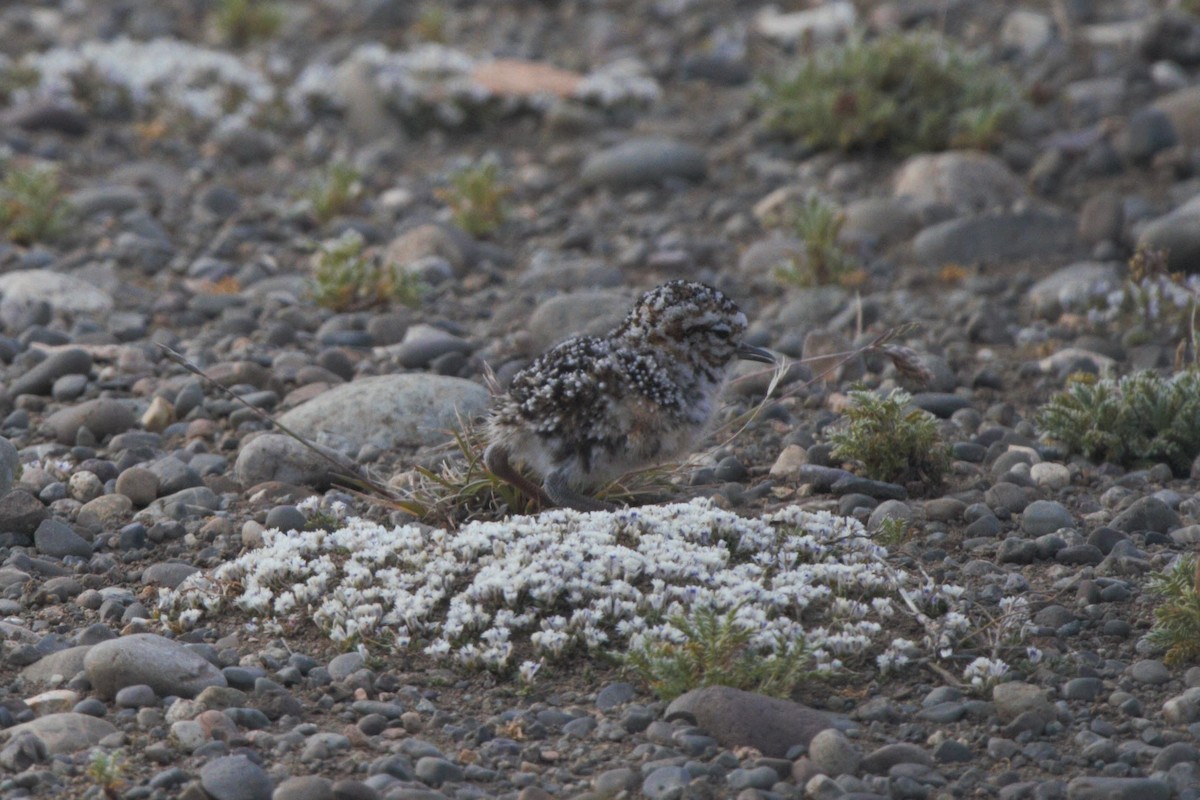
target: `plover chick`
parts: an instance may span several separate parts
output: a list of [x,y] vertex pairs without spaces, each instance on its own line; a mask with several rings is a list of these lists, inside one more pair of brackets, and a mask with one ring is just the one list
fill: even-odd
[[669,461],[691,451],[707,431],[731,362],[737,358],[774,363],[770,352],[741,342],[748,324],[745,315],[721,292],[702,283],[674,280],[644,294],[621,324],[604,338],[587,336],[570,339],[551,349],[515,375],[507,392],[499,397],[487,422],[485,462],[491,472],[541,502],[586,511],[610,509],[614,506],[590,495],[607,482],[631,470]]

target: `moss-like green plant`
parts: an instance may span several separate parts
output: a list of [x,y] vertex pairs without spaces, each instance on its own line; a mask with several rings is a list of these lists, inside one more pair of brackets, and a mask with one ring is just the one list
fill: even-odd
[[284,19],[282,9],[274,3],[263,0],[219,0],[215,11],[214,22],[223,39],[235,48],[242,48],[254,42],[270,39],[279,29]]
[[1134,373],[1117,380],[1079,376],[1047,403],[1037,417],[1038,426],[1050,438],[1093,461],[1108,461],[1126,466],[1166,462],[1178,474],[1186,474],[1194,458],[1200,454],[1200,371],[1191,369],[1167,377],[1148,371]]
[[324,243],[313,257],[311,291],[313,298],[318,304],[336,311],[345,311],[372,307],[390,302],[397,302],[410,307],[418,307],[426,288],[418,277],[391,263],[383,264],[364,252],[365,242],[361,234],[351,229],[338,238]]
[[354,168],[344,163],[338,162],[330,165],[323,174],[309,185],[305,195],[311,207],[312,213],[318,224],[324,224],[348,210],[353,202],[362,195],[362,175]]
[[986,147],[992,145],[1014,119],[1018,105],[1018,90],[1012,80],[994,66],[964,52],[939,35],[905,33],[868,40],[859,38],[838,46],[819,49],[788,75],[765,79],[761,102],[767,127],[797,138],[812,148],[845,150],[882,149],[904,154],[955,147]]
[[438,196],[451,207],[455,224],[464,231],[474,236],[486,235],[498,229],[507,217],[506,198],[510,192],[509,188],[500,181],[498,164],[490,161],[456,171],[450,178],[450,187],[439,191]]
[[892,482],[920,481],[932,485],[940,484],[949,466],[950,460],[949,446],[942,439],[934,417],[927,412],[910,406],[911,396],[904,391],[894,390],[885,396],[866,390],[850,391],[851,405],[845,410],[845,423],[834,429],[828,436],[834,458],[855,463],[858,472],[871,479]]
[[789,225],[803,244],[803,258],[796,258],[781,266],[777,273],[782,280],[806,287],[829,284],[849,279],[860,267],[858,261],[837,241],[845,222],[844,215],[834,206],[814,195],[789,213]]
[[669,621],[682,635],[682,642],[655,642],[632,650],[626,657],[626,663],[643,682],[662,699],[668,701],[690,690],[713,685],[721,685],[776,696],[788,696],[803,679],[811,674],[810,657],[803,640],[779,643],[775,655],[767,656],[752,646],[753,630],[737,620],[737,607],[723,614],[710,607],[698,607],[685,614],[672,616]]
[[13,242],[24,245],[52,240],[64,232],[69,208],[64,197],[57,168],[40,165],[21,167],[10,164],[0,186],[0,231]]
[[1152,591],[1163,596],[1163,602],[1155,608],[1155,623],[1149,635],[1150,641],[1167,649],[1164,662],[1172,666],[1198,662],[1200,658],[1200,585],[1197,581],[1197,563],[1194,555],[1185,555],[1178,558],[1169,569],[1152,577],[1149,587]]
[[444,43],[448,41],[447,32],[448,14],[446,9],[441,4],[427,4],[422,6],[417,19],[413,26],[413,33],[420,41],[435,43]]

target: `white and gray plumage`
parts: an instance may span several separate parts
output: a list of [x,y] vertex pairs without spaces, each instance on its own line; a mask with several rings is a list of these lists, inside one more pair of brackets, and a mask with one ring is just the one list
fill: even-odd
[[[487,422],[485,463],[494,474],[541,501],[585,511],[610,509],[611,505],[589,495],[607,482],[631,470],[669,461],[690,452],[707,431],[731,362],[739,358],[774,363],[770,352],[741,342],[747,327],[746,316],[721,292],[702,283],[674,280],[644,294],[620,326],[605,337],[577,337],[552,348],[514,376],[508,391],[499,397]],[[517,470],[517,464],[537,479],[536,483]]]

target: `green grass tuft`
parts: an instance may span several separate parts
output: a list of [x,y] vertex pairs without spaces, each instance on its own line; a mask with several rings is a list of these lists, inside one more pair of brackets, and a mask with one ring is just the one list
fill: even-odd
[[1194,663],[1200,660],[1200,594],[1197,590],[1197,564],[1194,556],[1189,554],[1178,557],[1170,569],[1153,577],[1149,585],[1150,590],[1163,596],[1163,601],[1155,610],[1155,623],[1148,637],[1150,641],[1166,649],[1164,662],[1173,666]]
[[934,416],[923,410],[910,407],[911,395],[897,389],[884,396],[865,390],[850,391],[851,405],[845,410],[845,423],[833,430],[828,436],[834,458],[855,463],[859,473],[870,479],[891,482],[919,481],[934,486],[941,483],[950,465],[950,450],[941,436]]
[[858,38],[838,46],[819,49],[789,74],[765,80],[761,103],[767,128],[797,138],[814,149],[883,150],[904,154],[958,147],[985,148],[994,145],[1014,120],[1018,106],[1018,90],[1012,80],[994,66],[933,34],[894,34],[871,40]]
[[861,264],[839,243],[839,236],[845,221],[843,214],[834,206],[814,195],[807,198],[801,207],[792,209],[788,218],[789,225],[803,244],[803,257],[793,259],[779,268],[777,274],[783,281],[806,287],[849,281],[861,271]]
[[243,48],[254,42],[268,40],[277,33],[284,20],[283,11],[277,4],[263,0],[219,0],[214,13],[214,22],[224,41],[236,48]]
[[776,655],[768,656],[751,646],[754,630],[737,619],[739,607],[723,614],[710,607],[698,607],[686,614],[672,616],[668,622],[682,634],[680,642],[657,642],[633,649],[626,657],[626,663],[662,700],[669,701],[688,691],[706,686],[721,685],[774,696],[788,697],[801,681],[812,674],[809,655],[803,640],[779,643]]
[[347,211],[362,194],[362,176],[357,170],[346,164],[338,162],[330,165],[320,177],[312,182],[304,194],[310,205],[312,213],[318,224],[324,224]]
[[450,178],[450,187],[438,191],[438,197],[448,204],[452,211],[454,223],[462,230],[474,236],[488,235],[498,229],[506,220],[508,212],[506,200],[511,190],[500,181],[499,166],[491,161],[457,170]]
[[349,230],[338,238],[324,243],[313,257],[312,266],[311,293],[316,304],[337,311],[345,311],[368,308],[394,302],[413,308],[420,306],[426,288],[418,277],[401,269],[400,265],[389,263],[383,264],[364,252],[365,241],[357,231]]
[[54,240],[66,230],[68,207],[61,187],[59,170],[54,167],[39,165],[20,167],[10,163],[0,187],[0,231],[13,242],[23,245]]
[[1128,467],[1165,462],[1178,474],[1187,474],[1194,458],[1200,454],[1200,371],[1190,369],[1168,377],[1148,371],[1134,373],[1117,380],[1080,376],[1052,398],[1038,414],[1037,424],[1046,436],[1063,444],[1071,451],[1096,462],[1108,461]]

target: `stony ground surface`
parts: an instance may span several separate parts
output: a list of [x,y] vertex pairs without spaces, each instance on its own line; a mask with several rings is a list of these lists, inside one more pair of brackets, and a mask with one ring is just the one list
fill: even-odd
[[[266,41],[235,49],[215,24],[215,3],[192,1],[7,4],[0,12],[6,106],[0,119],[6,174],[36,161],[60,166],[70,223],[49,241],[0,241],[0,457],[0,738],[0,796],[19,797],[240,798],[707,797],[1193,799],[1200,791],[1200,670],[1168,664],[1145,638],[1158,602],[1147,580],[1200,540],[1196,478],[1161,465],[1135,471],[1085,462],[1041,441],[1033,414],[1073,371],[1169,366],[1180,333],[1146,316],[1098,315],[1138,241],[1170,248],[1173,269],[1195,269],[1199,254],[1200,18],[1147,0],[823,4],[626,0],[418,4],[340,0],[286,3],[283,26]],[[680,474],[674,500],[702,495],[749,517],[792,503],[854,515],[874,529],[887,516],[911,522],[887,559],[956,587],[984,606],[1014,592],[1029,599],[1035,659],[1012,659],[1003,683],[976,687],[962,673],[973,653],[925,654],[900,673],[881,674],[871,661],[799,688],[798,705],[719,689],[666,706],[607,658],[546,665],[531,684],[389,651],[344,652],[307,624],[280,632],[234,612],[187,629],[159,615],[158,593],[261,544],[264,530],[305,526],[297,502],[328,490],[328,468],[165,355],[166,344],[257,406],[385,479],[442,458],[451,407],[469,414],[486,406],[485,362],[503,379],[570,332],[606,330],[640,291],[677,276],[709,281],[737,299],[752,321],[752,341],[798,360],[835,354],[898,325],[935,378],[914,401],[938,416],[955,455],[950,479],[938,489],[835,482],[822,430],[837,418],[853,382],[890,388],[901,380],[883,359],[855,358],[818,382],[819,361],[791,371],[751,426]],[[991,153],[816,154],[762,130],[754,76],[773,73],[807,45],[859,28],[875,33],[930,24],[1009,71],[1033,101]],[[421,302],[336,313],[314,303],[308,278],[313,251],[348,230],[425,283]],[[856,289],[781,284],[775,267],[799,246],[770,220],[804,192],[816,192],[845,211],[843,236],[867,270]],[[499,230],[475,237],[453,227],[446,193],[453,172],[486,156],[498,164],[511,213]],[[310,190],[334,163],[359,170],[359,192],[327,220]],[[758,404],[771,376],[746,370],[728,391],[727,418]],[[382,520],[391,512],[335,492],[356,514]]]

